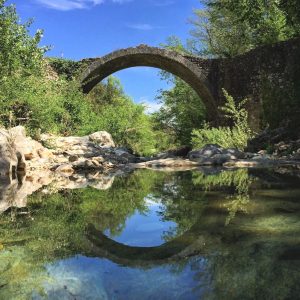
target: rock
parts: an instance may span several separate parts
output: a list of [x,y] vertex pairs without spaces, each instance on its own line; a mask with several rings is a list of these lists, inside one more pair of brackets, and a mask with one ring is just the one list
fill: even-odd
[[262,155],[266,155],[267,153],[267,151],[265,150],[261,150],[257,152],[257,154]]
[[68,164],[64,164],[62,165],[55,169],[57,170],[54,171],[61,173],[73,174],[74,173],[74,169],[73,169],[72,165]]
[[96,167],[101,167],[102,166],[101,163],[97,160],[96,159],[92,159],[91,161],[95,168]]
[[239,150],[234,148],[225,149],[220,146],[216,144],[209,144],[207,145],[201,149],[196,150],[189,152],[188,157],[191,161],[198,162],[200,166],[201,165],[221,165],[228,161],[233,160],[235,160],[245,158],[245,154]]
[[254,138],[249,141],[247,147],[247,151],[252,152],[257,152],[261,150],[265,150],[270,145],[274,145],[287,138],[289,135],[290,130],[286,127],[279,127],[281,128],[273,129],[266,129],[264,130],[258,135]]
[[69,162],[73,162],[78,161],[78,156],[74,155],[71,155],[69,158]]
[[296,153],[293,154],[292,159],[296,160],[300,160],[300,149],[298,149]]
[[1,129],[0,134],[0,175],[3,176],[7,176],[12,174],[17,168],[18,160],[16,155],[16,151],[14,147],[14,144],[9,143],[9,137],[7,131]]
[[96,180],[96,181],[89,184],[92,187],[99,190],[108,190],[112,185],[114,181],[114,176],[112,177],[108,177],[102,176],[101,178]]
[[89,140],[93,142],[98,144],[99,145],[104,148],[114,148],[115,146],[115,144],[112,138],[111,134],[105,131],[98,131],[100,132],[96,132],[90,135],[89,136]]
[[5,178],[7,179],[0,182],[0,213],[4,212],[11,207],[24,208],[27,204],[27,197],[43,187],[44,185],[48,185],[52,182],[53,178],[52,173],[48,170],[49,171],[40,172],[34,176],[24,176],[23,178],[13,179]]
[[246,156],[247,155],[243,152],[235,148],[230,148],[226,149],[223,149],[222,154],[230,155],[230,159],[244,159]]
[[208,158],[212,157],[214,155],[218,154],[222,154],[222,151],[224,149],[220,146],[216,144],[209,144],[198,150],[194,150],[188,153],[188,157],[190,160],[199,162],[203,161]]
[[155,156],[156,159],[164,159],[168,158],[183,157],[187,157],[188,153],[190,153],[191,149],[191,147],[189,146],[183,146],[176,149],[171,149],[165,152],[160,153],[156,155]]
[[153,169],[162,168],[187,168],[194,167],[198,166],[198,163],[196,162],[191,161],[187,159],[174,158],[169,158],[167,159],[161,159],[150,161],[139,163],[133,164],[131,165],[135,168],[149,168]]
[[217,154],[215,155],[209,159],[212,163],[212,165],[223,165],[224,163],[229,161],[235,159],[234,156],[233,156],[229,154]]
[[37,159],[41,158],[41,154],[42,155],[44,159],[46,156],[50,157],[51,155],[49,150],[45,148],[42,144],[36,141],[31,138],[26,136],[26,132],[24,127],[22,126],[18,126],[9,130],[10,133],[13,137],[15,145],[17,152],[21,153],[25,160],[30,160]]
[[74,136],[66,137],[59,137],[45,134],[41,135],[41,139],[55,149],[56,154],[66,154],[69,156],[84,156],[87,158],[95,157],[101,155],[108,149],[111,147],[114,147],[114,143],[112,139],[110,134],[106,132],[97,132],[89,136],[78,137]]
[[37,152],[40,158],[45,159],[43,158],[48,159],[53,159],[54,157],[53,152],[48,149],[43,147],[43,148],[38,149]]
[[159,153],[155,155],[155,159],[161,160],[161,159],[176,158],[172,155],[171,155],[167,152],[163,152]]
[[101,156],[97,157],[93,157],[93,160],[99,162],[97,163],[102,163],[106,160]]
[[250,160],[248,159],[232,161],[227,162],[222,165],[225,167],[267,167],[275,165],[280,164],[280,161],[273,160],[267,157],[258,157]]
[[112,163],[108,161],[107,161],[103,163],[103,167],[106,169],[110,169],[115,167],[116,166]]
[[95,166],[92,160],[86,160],[85,165],[86,168],[94,168]]

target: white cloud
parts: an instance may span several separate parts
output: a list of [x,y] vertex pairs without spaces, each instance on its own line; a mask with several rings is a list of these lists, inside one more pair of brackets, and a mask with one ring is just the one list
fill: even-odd
[[147,114],[151,114],[155,112],[159,111],[159,110],[162,106],[162,104],[157,102],[150,101],[148,98],[149,97],[141,97],[138,102],[139,103],[144,105],[145,109],[145,111]]
[[113,3],[117,3],[120,4],[131,1],[133,0],[34,0],[37,2],[49,8],[63,11],[67,11],[77,9],[86,9],[93,6],[99,5],[105,2],[106,1],[112,1]]
[[149,24],[143,23],[137,23],[135,24],[127,24],[126,26],[129,28],[133,29],[146,31],[151,30],[153,30],[155,27]]
[[161,29],[165,27],[159,26],[154,26],[150,24],[146,23],[130,23],[125,26],[131,29],[132,29],[144,31],[149,31],[157,29]]

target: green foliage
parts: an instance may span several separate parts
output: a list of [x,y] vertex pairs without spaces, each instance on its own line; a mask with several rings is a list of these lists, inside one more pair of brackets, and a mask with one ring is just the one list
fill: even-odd
[[6,85],[2,85],[2,89],[0,92],[0,108],[2,113],[0,118],[1,122],[4,126],[14,125],[24,125],[30,134],[35,135],[36,131],[49,132],[66,135],[79,132],[79,129],[86,124],[93,121],[93,115],[92,107],[84,98],[75,82],[68,83],[63,79],[56,81],[51,81],[40,77],[31,76],[24,78],[14,78],[7,80]]
[[6,80],[11,76],[25,76],[38,73],[41,71],[42,57],[47,48],[40,48],[38,45],[41,39],[43,32],[39,29],[32,38],[29,34],[29,29],[32,22],[31,20],[23,24],[21,23],[16,11],[16,7],[13,5],[6,6],[3,4],[7,1],[1,1],[0,6],[0,80],[0,84]]
[[[60,259],[75,257],[79,255],[95,257],[94,248],[87,238],[86,225],[91,223],[100,231],[116,236],[123,230],[127,219],[137,211],[142,214],[147,212],[146,198],[161,204],[159,215],[162,220],[176,222],[176,231],[168,230],[162,236],[166,241],[178,237],[188,230],[187,235],[180,240],[187,245],[186,251],[167,261],[172,276],[186,271],[185,265],[192,267],[194,272],[195,288],[206,286],[210,287],[205,295],[205,299],[224,299],[224,292],[226,299],[244,299],[246,295],[250,300],[254,295],[263,295],[263,299],[285,299],[289,297],[296,298],[299,293],[299,262],[294,259],[299,245],[299,189],[295,180],[271,171],[253,171],[239,169],[234,171],[225,171],[212,175],[206,175],[198,171],[173,173],[142,170],[125,177],[116,178],[111,190],[100,191],[90,188],[82,190],[63,191],[49,196],[39,192],[29,198],[27,208],[12,210],[0,215],[0,234],[1,238],[0,259],[0,299],[27,299],[32,297],[34,290],[41,298],[44,287],[49,283],[60,290],[63,286],[50,280],[55,279],[47,267],[52,263],[61,265]],[[145,276],[143,270],[152,268],[149,261],[149,265],[136,266],[141,277],[132,276],[132,284]],[[274,185],[266,185],[265,178],[277,178]],[[251,173],[262,176],[263,180],[253,185],[255,178]],[[104,252],[99,251],[96,259],[100,260],[107,256]],[[121,264],[132,270],[130,262]],[[188,259],[183,254],[193,255]],[[204,281],[207,273],[209,282]],[[113,263],[113,273],[117,269]],[[149,282],[145,279],[144,283],[149,286]],[[203,264],[204,257],[208,262]],[[285,185],[287,190],[281,190]],[[272,284],[276,287],[275,292]]]
[[202,173],[197,172],[193,173],[193,182],[194,184],[203,186],[207,191],[218,186],[225,187],[234,187],[234,192],[232,195],[226,196],[227,201],[224,203],[224,207],[228,210],[228,215],[225,221],[225,226],[229,225],[234,218],[237,212],[242,212],[247,213],[247,209],[249,205],[250,199],[249,191],[252,184],[255,179],[249,175],[247,169],[239,169],[232,171],[223,171],[217,174],[211,175],[205,175]]
[[67,59],[57,58],[51,57],[53,58],[48,58],[47,61],[57,74],[64,77],[68,80],[74,79],[76,76],[80,68],[80,62]]
[[262,0],[244,0],[240,1],[230,0],[203,0],[204,8],[195,10],[195,18],[190,21],[194,27],[191,33],[198,43],[202,53],[209,56],[230,57],[243,53],[258,46],[272,43],[288,39],[294,36],[299,35],[300,31],[299,23],[300,18],[296,8],[300,4],[296,3],[294,7],[289,1],[277,0],[272,0],[268,1]]
[[205,108],[201,100],[197,94],[192,88],[179,78],[166,74],[165,74],[164,78],[170,77],[167,79],[174,84],[174,87],[169,90],[161,90],[157,98],[163,105],[159,111],[154,114],[154,118],[164,131],[169,133],[177,143],[184,145],[189,145],[191,140],[191,133],[194,128],[201,128],[203,122],[205,117]]
[[297,0],[291,0],[287,1],[281,0],[280,3],[279,7],[284,11],[286,16],[287,24],[293,29],[294,35],[299,35],[300,31],[300,2]]
[[127,97],[123,96],[118,98],[113,99],[112,103],[94,107],[94,109],[97,113],[97,122],[92,122],[83,127],[81,133],[92,132],[100,129],[108,131],[112,134],[114,139],[119,146],[124,146],[130,148],[135,153],[146,155],[152,154],[156,151],[155,146],[155,134],[152,128],[152,123],[150,117],[144,113],[145,107],[142,105],[135,104],[132,100]]
[[[153,114],[153,120],[155,124],[155,128],[159,129],[160,136],[165,149],[176,147],[180,145],[190,145],[191,141],[191,133],[194,128],[201,128],[206,114],[204,105],[196,92],[189,85],[179,78],[171,74],[161,70],[161,79],[166,81],[173,86],[171,89],[165,90],[160,90],[156,98],[162,105],[161,109],[157,112]],[[177,36],[172,36],[167,39],[166,44],[162,44],[161,46],[167,49],[178,52],[185,55],[197,54],[191,40],[185,46]]]
[[[144,106],[136,104],[130,99],[123,95],[118,98],[106,99],[107,103],[98,104],[99,98],[92,100],[90,96],[88,97],[82,94],[76,81],[68,81],[62,78],[56,81],[32,76],[20,79],[8,80],[7,83],[0,92],[0,108],[2,113],[0,117],[1,123],[5,126],[11,126],[22,125],[26,127],[29,134],[34,136],[39,132],[50,132],[55,134],[68,135],[84,135],[101,130],[105,130],[111,133],[116,143],[120,146],[124,146],[131,149],[136,153],[148,155],[156,151],[155,146],[155,135],[150,117],[144,113]],[[105,85],[101,86],[105,91]]]
[[236,104],[233,98],[224,90],[223,91],[224,95],[226,99],[226,102],[224,106],[219,109],[224,113],[224,117],[232,121],[234,126],[230,127],[226,127],[210,128],[210,125],[205,124],[203,129],[195,130],[193,132],[192,143],[194,148],[201,148],[207,144],[218,144],[223,147],[228,148],[237,148],[243,151],[247,144],[248,140],[253,137],[253,133],[248,123],[248,115],[247,110],[242,107],[246,104],[246,99],[242,101],[238,104]]
[[[76,81],[76,75],[82,63],[56,58],[43,59],[43,54],[47,49],[38,47],[43,31],[38,31],[32,38],[29,33],[31,21],[24,24],[20,23],[15,6],[5,6],[3,0],[0,5],[0,111],[0,122],[2,126],[24,125],[30,135],[34,136],[42,132],[48,132],[63,135],[82,135],[89,134],[94,131],[105,130],[111,133],[116,143],[120,146],[125,146],[131,149],[136,153],[148,155],[153,154],[158,146],[156,136],[162,136],[158,131],[154,132],[152,119],[145,114],[144,107],[136,104],[124,94],[121,83],[111,76],[105,82],[100,84],[87,96],[82,94],[80,86]],[[54,71],[59,75],[58,79],[50,73]]]

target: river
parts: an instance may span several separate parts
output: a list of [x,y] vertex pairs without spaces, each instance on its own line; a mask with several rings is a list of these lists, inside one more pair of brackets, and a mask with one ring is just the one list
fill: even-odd
[[284,169],[250,169],[226,170],[208,169],[174,172],[141,170],[115,177],[110,184],[99,189],[96,184],[77,189],[73,188],[57,188],[52,182],[27,197],[24,207],[9,207],[0,216],[0,299],[196,299],[300,299],[300,178]]

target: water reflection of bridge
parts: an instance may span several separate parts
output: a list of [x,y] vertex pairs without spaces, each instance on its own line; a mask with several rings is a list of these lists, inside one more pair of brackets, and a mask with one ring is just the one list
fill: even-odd
[[[300,212],[298,199],[299,191],[299,178],[285,174],[256,169],[248,171],[254,176],[260,178],[260,182],[256,182],[251,193],[255,190],[255,200],[249,203],[248,212],[237,211],[233,218],[232,224],[227,222],[230,211],[223,205],[227,200],[222,197],[223,193],[212,191],[207,192],[208,203],[193,226],[181,235],[159,246],[153,247],[139,247],[126,245],[113,240],[104,234],[93,225],[89,224],[86,230],[87,239],[90,243],[87,255],[95,257],[106,258],[115,263],[128,267],[142,267],[149,268],[177,262],[190,257],[202,255],[208,257],[218,252],[230,253],[232,247],[237,248],[239,244],[242,252],[243,247],[250,249],[254,244],[276,243],[285,244],[284,248],[278,248],[278,255],[280,259],[289,255],[291,249],[300,245],[300,232],[299,221],[295,222],[295,218]],[[286,187],[294,191],[287,200],[286,196]],[[282,216],[285,216],[286,225],[282,225]],[[267,190],[263,187],[267,185]]]
[[153,247],[145,247],[129,246],[115,241],[107,237],[100,231],[96,229],[93,225],[89,225],[87,229],[87,236],[91,244],[90,252],[89,255],[106,258],[118,264],[133,267],[142,267],[140,266],[149,267],[156,266],[178,260],[198,254],[203,248],[203,252],[206,246],[205,237],[200,235],[197,237],[195,225],[193,227],[182,235],[174,239],[159,246]]

